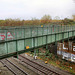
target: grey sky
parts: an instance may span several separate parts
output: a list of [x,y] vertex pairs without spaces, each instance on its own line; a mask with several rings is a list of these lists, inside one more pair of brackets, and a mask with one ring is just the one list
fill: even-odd
[[48,14],[53,18],[56,16],[59,16],[61,18],[66,18],[64,17],[71,18],[72,15],[75,14],[75,1],[73,0],[0,0],[0,19],[5,19],[10,18],[15,19],[16,18],[25,19],[29,19],[36,18],[40,19],[43,15]]

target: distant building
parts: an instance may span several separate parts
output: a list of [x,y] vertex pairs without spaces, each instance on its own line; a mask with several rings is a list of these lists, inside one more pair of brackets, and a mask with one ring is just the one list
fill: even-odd
[[68,60],[72,62],[75,62],[75,43],[69,42],[65,42],[63,43],[58,43],[57,49],[57,53],[58,55],[62,55],[62,59],[64,59]]

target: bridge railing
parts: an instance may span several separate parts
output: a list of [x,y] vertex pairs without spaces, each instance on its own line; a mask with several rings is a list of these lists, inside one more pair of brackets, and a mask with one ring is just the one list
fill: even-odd
[[0,29],[0,56],[11,53],[20,51],[25,49],[27,45],[28,47],[29,45],[29,48],[37,47],[51,43],[57,41],[65,39],[69,39],[67,38],[75,36],[75,26],[71,26],[65,25],[67,26],[62,26],[56,25],[58,26],[51,25],[53,26],[49,26],[43,27],[44,26],[38,27],[17,27],[19,28],[15,27],[17,28],[12,28]]
[[41,27],[29,27],[25,28],[27,27],[21,28],[23,27],[17,28],[10,28],[4,29],[0,29],[0,40],[4,40],[4,41],[17,39],[26,38],[38,36],[44,35],[57,33],[64,32],[71,31],[75,30],[75,26],[74,25],[72,26],[64,25],[66,26],[58,26],[60,25],[56,26],[52,25],[53,26]]

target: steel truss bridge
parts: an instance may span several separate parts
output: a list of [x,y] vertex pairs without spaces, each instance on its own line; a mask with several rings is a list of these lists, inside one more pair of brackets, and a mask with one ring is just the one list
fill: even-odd
[[62,26],[64,25],[51,25],[49,26],[44,26],[46,27],[41,26],[37,27],[22,27],[6,28],[0,28],[0,59],[3,59],[4,58],[13,56],[21,54],[21,53],[25,53],[25,52],[40,48],[41,47],[46,46],[47,49],[48,45],[49,44],[50,44],[54,42],[56,43],[56,42],[60,41],[64,41],[66,39],[70,40],[68,39],[72,38],[72,40],[75,36],[75,25],[72,26],[68,25]]

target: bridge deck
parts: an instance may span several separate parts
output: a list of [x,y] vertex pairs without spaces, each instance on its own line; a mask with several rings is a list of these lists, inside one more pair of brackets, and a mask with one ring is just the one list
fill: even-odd
[[[68,38],[73,37],[75,36],[75,26],[71,26],[65,25],[67,26],[54,26],[40,27],[30,27],[24,28],[26,27],[16,28],[12,28],[0,29],[0,59],[2,58],[11,56],[22,53],[26,51],[28,51],[35,48],[42,47],[44,45],[50,44],[50,43],[66,39],[70,39]],[[26,49],[26,46],[29,46],[29,49]]]

